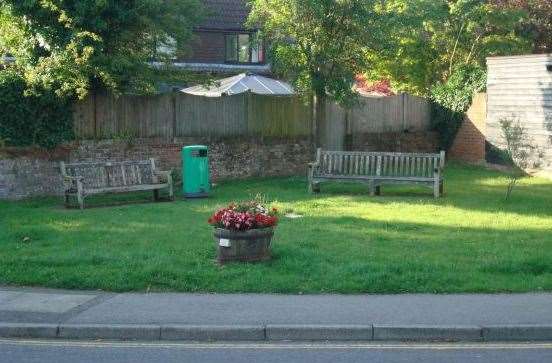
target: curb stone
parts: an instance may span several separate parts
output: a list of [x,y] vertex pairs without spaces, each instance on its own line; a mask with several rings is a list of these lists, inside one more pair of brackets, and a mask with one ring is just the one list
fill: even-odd
[[482,332],[483,339],[486,341],[552,341],[552,325],[506,325],[502,326],[497,325],[493,326],[487,326],[483,327]]
[[291,341],[322,341],[334,340],[341,341],[360,341],[373,340],[373,325],[283,325],[267,325],[266,330],[266,340],[271,341],[280,341],[284,340]]
[[58,338],[75,339],[103,339],[126,340],[160,340],[160,326],[156,325],[115,325],[93,324],[61,324],[59,327]]
[[482,329],[477,326],[431,326],[423,325],[401,326],[396,326],[374,325],[374,340],[382,341],[482,341]]
[[552,325],[505,325],[473,326],[469,325],[447,326],[414,325],[408,326],[378,325],[212,325],[165,324],[161,325],[75,324],[15,323],[0,322],[0,338],[55,339],[55,338],[84,340],[97,339],[122,340],[165,341],[311,341],[456,341],[488,342],[507,341],[552,341]]
[[58,337],[58,333],[59,326],[56,324],[44,324],[22,323],[6,323],[2,322],[0,325],[0,337],[11,338],[38,338],[36,339],[45,338],[49,339]]
[[265,341],[265,330],[264,326],[238,326],[206,326],[184,325],[162,325],[160,339],[163,340],[180,340],[203,341]]

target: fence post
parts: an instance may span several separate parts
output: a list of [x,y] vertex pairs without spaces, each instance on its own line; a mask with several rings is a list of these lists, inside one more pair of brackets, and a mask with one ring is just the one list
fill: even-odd
[[176,142],[177,132],[177,114],[176,105],[177,95],[175,91],[173,90],[171,97],[172,115],[172,136],[173,142]]
[[93,94],[92,92],[93,102],[93,136],[94,140],[97,140],[98,138],[97,125],[97,105],[96,98],[97,96],[95,91]]
[[245,113],[244,118],[245,116],[246,128],[245,135],[241,135],[243,136],[247,136],[248,137],[252,135],[252,133],[256,131],[252,127],[254,124],[251,118],[252,117],[252,113],[250,109],[252,106],[252,99],[253,95],[252,92],[246,92],[246,96],[244,101],[245,105],[244,109]]
[[406,128],[406,114],[405,110],[406,106],[406,95],[405,93],[401,93],[401,104],[402,122],[402,130],[403,132]]

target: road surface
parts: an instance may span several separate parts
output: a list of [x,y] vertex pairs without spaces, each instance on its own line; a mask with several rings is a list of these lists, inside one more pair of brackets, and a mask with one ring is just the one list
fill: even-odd
[[64,363],[91,362],[121,363],[128,362],[153,362],[157,363],[186,362],[215,362],[236,363],[253,362],[274,363],[278,362],[293,363],[297,362],[336,363],[375,362],[427,362],[432,363],[455,362],[515,363],[522,362],[552,362],[552,343],[466,344],[409,344],[325,343],[280,343],[276,344],[260,343],[148,343],[130,342],[19,340],[0,340],[0,362],[21,363],[49,362]]

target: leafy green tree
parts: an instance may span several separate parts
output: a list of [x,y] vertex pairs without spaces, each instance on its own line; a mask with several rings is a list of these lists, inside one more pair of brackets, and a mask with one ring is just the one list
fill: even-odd
[[518,26],[521,32],[528,34],[534,38],[534,52],[547,53],[552,52],[552,37],[549,35],[552,34],[552,2],[549,0],[490,0],[491,3],[502,9],[520,9],[526,12],[529,16]]
[[249,20],[250,25],[260,27],[262,34],[271,44],[273,64],[275,71],[292,80],[298,91],[304,95],[314,95],[316,118],[319,125],[325,121],[325,104],[328,96],[345,105],[355,100],[352,88],[354,77],[367,68],[365,51],[381,49],[385,44],[384,28],[385,14],[381,13],[381,1],[371,0],[251,0],[252,11]]
[[192,29],[202,17],[203,9],[199,0],[126,0],[122,1],[104,0],[0,0],[0,52],[14,55],[19,68],[24,74],[29,84],[55,89],[59,95],[84,96],[89,89],[102,87],[116,91],[147,92],[152,90],[151,77],[154,71],[146,64],[154,57],[157,46],[171,46],[176,42],[182,50],[192,35]]
[[484,68],[486,57],[496,55],[507,55],[528,52],[531,48],[531,36],[516,31],[518,25],[527,18],[527,13],[523,9],[501,8],[484,0],[387,0],[385,4],[385,11],[394,18],[386,32],[395,46],[387,48],[388,52],[367,52],[373,67],[367,71],[370,78],[377,79],[386,78],[391,79],[395,88],[416,94],[425,95],[429,94],[432,86],[440,82],[445,82],[457,68],[464,66],[478,66]]
[[72,118],[72,105],[69,99],[60,99],[52,90],[44,90],[39,94],[30,94],[26,92],[27,84],[20,74],[13,69],[9,68],[0,72],[0,121],[0,147],[8,145],[19,146],[25,146],[36,145],[50,149],[65,141],[73,139]]

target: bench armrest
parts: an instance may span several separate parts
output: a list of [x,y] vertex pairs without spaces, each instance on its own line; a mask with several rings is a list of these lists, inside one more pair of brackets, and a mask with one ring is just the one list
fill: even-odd
[[78,190],[83,188],[83,182],[84,178],[81,176],[73,176],[63,175],[63,180],[62,180],[64,188],[66,191],[71,190]]
[[164,171],[159,170],[155,170],[154,173],[155,176],[161,177],[161,179],[165,182],[169,184],[172,184],[173,180],[172,179],[172,170]]
[[78,183],[82,183],[84,179],[84,177],[80,176],[72,176],[64,175],[63,178],[63,183],[66,185],[76,186]]
[[69,176],[65,175],[64,177],[63,175],[64,180],[69,181],[81,181],[85,179],[81,176]]
[[320,163],[318,162],[311,162],[307,164],[307,178],[310,180],[312,180],[317,173],[318,167],[319,169]]

